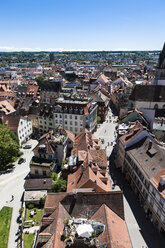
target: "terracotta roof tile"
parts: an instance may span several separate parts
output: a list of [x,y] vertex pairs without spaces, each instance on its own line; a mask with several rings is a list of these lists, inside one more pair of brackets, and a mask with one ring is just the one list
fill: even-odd
[[[72,192],[73,189],[82,188],[93,188],[94,190],[94,184],[96,181],[97,186],[96,187],[96,191],[112,191],[110,183],[109,178],[105,177],[108,175],[104,176],[98,171],[97,170],[96,175],[93,171],[88,165],[87,167],[83,169],[83,174],[82,172],[82,168],[80,167],[77,171],[72,174],[70,174],[68,175],[67,186],[67,192]],[[103,182],[104,180],[105,178],[105,183]]]
[[10,130],[15,131],[17,131],[19,125],[20,117],[19,115],[13,115],[15,116],[7,115],[3,117],[3,124],[8,126],[10,129]]

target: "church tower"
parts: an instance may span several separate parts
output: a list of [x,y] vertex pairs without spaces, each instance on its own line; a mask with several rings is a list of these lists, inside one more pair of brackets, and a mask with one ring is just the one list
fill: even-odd
[[160,85],[165,85],[165,42],[162,50],[162,51],[159,56],[158,66],[156,71],[155,80],[155,84]]

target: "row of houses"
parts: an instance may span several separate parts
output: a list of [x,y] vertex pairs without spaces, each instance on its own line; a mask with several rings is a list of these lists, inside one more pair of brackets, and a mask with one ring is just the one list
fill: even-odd
[[[107,169],[107,161],[106,150],[101,148],[100,141],[90,132],[86,129],[85,129],[75,137],[74,144],[68,164],[69,172],[67,182],[67,192],[63,193],[48,193],[46,200],[41,224],[36,243],[36,247],[67,247],[68,245],[71,247],[114,247],[132,247],[129,235],[127,229],[124,217],[123,198],[121,191],[112,191]],[[119,234],[121,230],[122,228],[122,234]]]
[[164,147],[161,146],[158,140],[156,140],[154,135],[144,126],[138,121],[130,123],[125,126],[125,133],[120,132],[117,144],[117,154],[115,162],[117,168],[119,168],[125,176],[125,178],[131,186],[145,210],[146,214],[154,224],[161,232],[165,233],[165,167],[165,154]]

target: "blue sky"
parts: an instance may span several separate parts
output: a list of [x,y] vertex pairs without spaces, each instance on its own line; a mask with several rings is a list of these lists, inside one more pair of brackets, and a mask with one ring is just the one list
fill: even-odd
[[98,50],[143,50],[162,49],[165,38],[165,17],[164,19],[165,4],[165,0],[32,0],[0,0],[0,51],[5,50],[11,51],[14,50]]

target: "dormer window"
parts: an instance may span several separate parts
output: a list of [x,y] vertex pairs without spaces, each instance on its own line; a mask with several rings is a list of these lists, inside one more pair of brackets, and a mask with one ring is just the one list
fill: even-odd
[[160,176],[158,188],[158,189],[161,193],[165,188],[165,175],[161,175],[163,176]]
[[75,107],[74,112],[76,115],[78,113],[78,109],[79,108]]
[[83,108],[81,106],[80,111],[81,116],[83,113]]
[[72,113],[72,109],[73,111],[72,107],[72,105],[69,109],[69,113]]
[[62,107],[59,105],[58,104],[55,108],[55,112],[59,112],[58,113],[62,112]]
[[67,106],[65,106],[64,111],[66,114],[67,112]]

